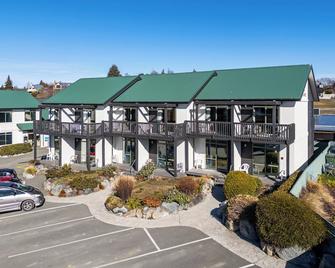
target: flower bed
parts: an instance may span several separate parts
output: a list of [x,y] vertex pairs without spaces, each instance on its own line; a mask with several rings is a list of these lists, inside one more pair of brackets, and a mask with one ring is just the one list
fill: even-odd
[[78,195],[87,194],[101,190],[105,189],[109,184],[109,178],[103,175],[101,170],[95,171],[90,172],[86,171],[77,172],[73,171],[69,165],[65,165],[59,169],[58,167],[52,168],[46,171],[46,175],[47,179],[44,184],[44,187],[48,194],[52,196],[63,197],[70,197]]
[[211,189],[212,184],[210,179],[204,178],[185,177],[176,179],[168,178],[154,178],[143,180],[137,179],[131,176],[119,176],[114,182],[112,186],[113,194],[107,198],[105,205],[106,209],[117,215],[129,217],[135,217],[149,219],[157,219],[168,215],[177,213],[181,210],[185,210],[201,201]]

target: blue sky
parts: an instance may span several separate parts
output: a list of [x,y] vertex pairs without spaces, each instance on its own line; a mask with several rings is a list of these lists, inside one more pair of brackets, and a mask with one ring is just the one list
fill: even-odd
[[313,64],[316,77],[335,76],[335,5],[334,1],[282,0],[253,1],[249,0],[220,1],[210,0],[199,1],[193,0],[131,1],[74,0],[22,1],[1,1],[1,16],[0,31],[2,38],[0,45],[0,84],[9,73],[17,86],[24,86],[28,81],[32,82],[60,80],[65,81],[73,81],[81,77],[105,76],[110,66],[114,63],[118,65],[122,73],[136,74],[170,69],[176,72],[198,70],[207,70],[256,66],[283,65],[306,63]]

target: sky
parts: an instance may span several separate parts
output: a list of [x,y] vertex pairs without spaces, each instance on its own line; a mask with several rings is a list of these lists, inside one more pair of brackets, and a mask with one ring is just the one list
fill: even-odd
[[335,1],[283,0],[220,0],[178,0],[105,1],[101,0],[33,0],[29,1],[3,0],[1,4],[0,40],[0,85],[10,75],[15,85],[22,88],[28,82],[37,83],[41,80],[48,82],[56,80],[72,82],[82,77],[101,77],[106,75],[110,66],[115,63],[122,73],[137,74],[170,69],[176,72],[211,70],[264,66],[300,64],[312,64],[317,78],[326,77],[335,77]]

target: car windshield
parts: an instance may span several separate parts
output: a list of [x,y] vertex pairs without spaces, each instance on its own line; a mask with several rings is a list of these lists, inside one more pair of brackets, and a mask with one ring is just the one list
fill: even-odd
[[29,192],[33,191],[34,188],[32,186],[19,184],[13,184],[12,187],[22,191]]

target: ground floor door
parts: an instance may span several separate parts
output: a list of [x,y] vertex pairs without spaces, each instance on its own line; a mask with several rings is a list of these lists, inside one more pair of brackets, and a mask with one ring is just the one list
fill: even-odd
[[271,177],[277,176],[279,172],[279,157],[280,145],[276,144],[271,144],[241,143],[242,150],[241,151],[242,164],[245,163],[249,164],[251,167],[251,173],[258,175],[263,175]]
[[210,139],[206,140],[206,168],[208,169],[212,169],[224,172],[227,172],[229,169],[228,165],[229,165],[229,143],[228,141],[212,140],[208,140]]
[[124,164],[128,164],[130,165],[134,163],[136,151],[135,139],[133,138],[123,138],[123,162]]
[[149,140],[149,160],[150,158],[152,162],[156,165],[157,165],[157,140]]

